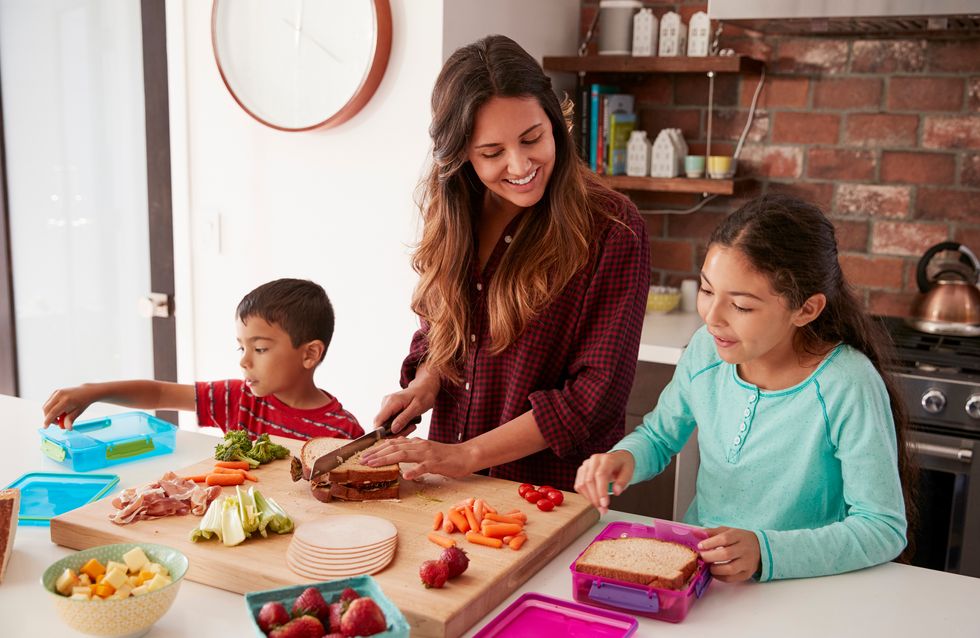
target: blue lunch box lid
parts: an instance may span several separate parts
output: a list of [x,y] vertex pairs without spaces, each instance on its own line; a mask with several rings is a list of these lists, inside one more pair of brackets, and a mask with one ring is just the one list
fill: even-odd
[[40,526],[49,525],[52,518],[102,498],[119,482],[119,476],[108,474],[86,474],[37,472],[24,474],[6,487],[20,489],[21,499],[18,519],[19,525],[32,526]]

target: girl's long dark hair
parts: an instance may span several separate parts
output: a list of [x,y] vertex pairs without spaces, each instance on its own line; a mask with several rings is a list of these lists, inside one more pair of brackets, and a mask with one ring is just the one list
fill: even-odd
[[887,390],[896,431],[899,476],[902,484],[908,527],[908,544],[901,558],[906,561],[914,552],[912,530],[918,518],[914,495],[918,469],[906,443],[909,424],[908,411],[899,391],[897,382],[887,370],[893,360],[891,339],[882,324],[867,313],[846,280],[840,267],[834,226],[818,207],[790,196],[772,194],[754,199],[732,214],[715,229],[708,243],[738,249],[757,270],[768,277],[775,293],[786,299],[791,310],[799,309],[813,294],[823,293],[828,303],[819,316],[797,332],[797,352],[818,355],[826,354],[835,344],[842,342],[860,351],[869,359],[883,379]]

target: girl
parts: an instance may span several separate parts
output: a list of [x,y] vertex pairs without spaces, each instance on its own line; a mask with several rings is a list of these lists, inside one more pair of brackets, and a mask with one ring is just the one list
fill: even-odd
[[569,129],[570,104],[561,105],[539,63],[509,38],[493,35],[454,52],[440,73],[432,95],[433,164],[424,185],[422,238],[412,261],[420,276],[412,304],[422,323],[402,368],[402,390],[385,398],[376,425],[394,416],[393,431],[398,431],[413,418],[432,409],[429,439],[395,439],[364,459],[368,465],[415,461],[420,465],[405,472],[406,479],[430,472],[457,477],[488,468],[489,475],[570,489],[578,467],[590,454],[607,449],[624,434],[625,405],[634,376],[649,278],[648,246],[644,223],[630,200],[604,187],[578,158]]
[[641,426],[606,453],[593,456],[580,467],[574,487],[603,512],[607,511],[609,483],[615,494],[662,471],[698,426],[700,458],[696,495],[683,520],[710,529],[697,547],[714,575],[724,581],[804,577],[839,573],[890,561],[906,546],[906,509],[902,488],[911,484],[910,465],[903,438],[907,417],[890,378],[882,371],[886,333],[865,314],[844,279],[839,265],[833,224],[815,207],[790,197],[770,195],[752,201],[726,219],[712,234],[701,274],[698,311],[706,324],[692,338],[671,381]]

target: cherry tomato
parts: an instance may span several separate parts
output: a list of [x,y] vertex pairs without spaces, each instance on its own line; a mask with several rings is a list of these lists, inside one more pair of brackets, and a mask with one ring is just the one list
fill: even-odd
[[553,510],[556,504],[551,500],[547,498],[541,498],[536,501],[536,505],[540,510],[545,512]]
[[528,502],[532,503],[536,503],[543,499],[548,500],[538,491],[534,490],[530,490],[525,493],[524,497]]
[[527,491],[533,490],[535,489],[533,485],[526,483],[519,485],[518,492],[521,497],[524,497]]
[[557,490],[551,490],[546,495],[547,499],[553,502],[555,506],[562,505],[564,498],[563,493]]
[[556,491],[556,488],[553,487],[548,485],[543,485],[536,489],[541,492],[541,493],[546,494],[551,491]]

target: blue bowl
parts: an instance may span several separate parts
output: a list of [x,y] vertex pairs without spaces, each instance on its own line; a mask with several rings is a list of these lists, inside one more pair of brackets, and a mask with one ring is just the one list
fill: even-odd
[[[373,599],[381,609],[388,624],[386,632],[374,634],[372,638],[410,638],[410,628],[406,618],[394,603],[386,597],[377,582],[369,575],[351,577],[322,582],[290,586],[246,593],[245,600],[256,636],[264,638],[266,635],[257,624],[257,615],[264,604],[277,601],[283,603],[287,610],[291,610],[294,601],[307,587],[314,587],[319,590],[328,604],[334,602],[345,588],[351,587],[362,596],[367,596]],[[324,628],[329,632],[329,627]]]

